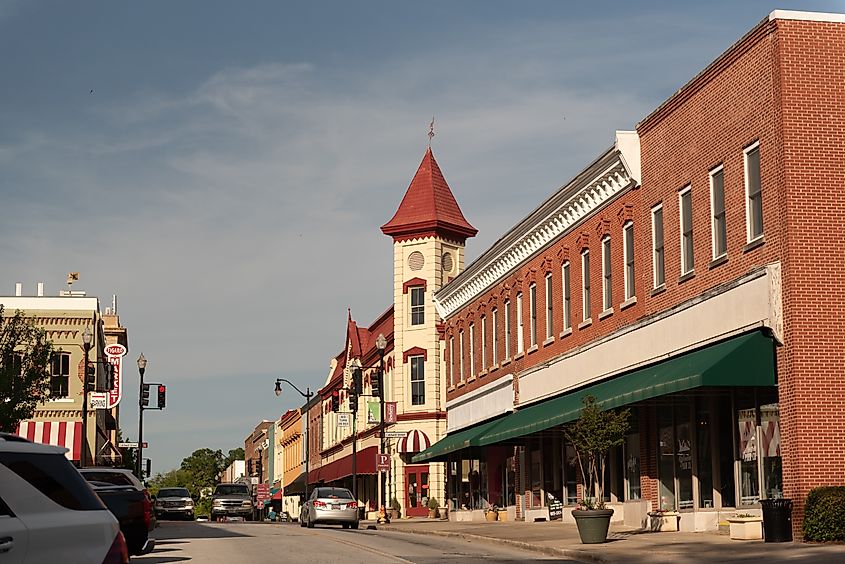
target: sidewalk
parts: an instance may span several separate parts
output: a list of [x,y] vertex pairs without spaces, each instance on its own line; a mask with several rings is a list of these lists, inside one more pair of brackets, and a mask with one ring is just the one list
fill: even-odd
[[527,523],[517,522],[457,522],[423,519],[400,519],[385,525],[376,525],[378,530],[416,534],[435,535],[463,538],[468,541],[501,543],[553,556],[591,562],[603,563],[678,562],[713,563],[741,561],[771,564],[779,562],[845,563],[845,545],[824,545],[797,543],[765,543],[761,541],[745,541],[731,540],[727,534],[670,532],[653,533],[612,525],[607,543],[596,545],[581,545],[575,525],[558,522]]

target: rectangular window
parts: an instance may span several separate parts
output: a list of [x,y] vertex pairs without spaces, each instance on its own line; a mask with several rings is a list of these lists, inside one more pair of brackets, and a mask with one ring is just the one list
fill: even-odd
[[64,398],[69,396],[70,353],[55,353],[52,358],[51,376],[50,385],[50,399]]
[[624,224],[623,229],[624,258],[625,262],[625,300],[627,301],[635,296],[635,281],[634,258],[634,235],[633,222],[630,221]]
[[486,370],[488,365],[487,362],[487,320],[486,316],[481,316],[481,367],[482,371]]
[[590,263],[589,250],[587,249],[581,253],[582,263],[582,298],[583,320],[585,321],[591,319],[590,282]]
[[411,325],[420,325],[424,324],[424,301],[425,289],[422,287],[415,287],[410,288],[411,310]]
[[492,361],[493,365],[497,365],[499,361],[498,350],[498,322],[497,309],[494,308],[491,315],[492,319],[491,320],[492,337],[491,341],[492,349]]
[[425,402],[425,368],[423,356],[414,356],[409,358],[411,370],[410,380],[411,384],[411,405],[423,405]]
[[759,143],[755,143],[744,151],[745,184],[746,198],[747,239],[749,243],[763,235],[763,220],[762,193],[760,169],[760,164]]
[[712,240],[713,260],[726,254],[727,248],[726,218],[725,211],[724,171],[721,166],[710,172],[711,204],[711,220]]
[[547,273],[545,280],[545,289],[546,311],[546,339],[552,338],[554,333],[553,322],[553,305],[552,282],[552,273]]
[[570,264],[568,260],[562,266],[563,307],[563,329],[567,330],[571,328],[571,296],[570,273]]
[[537,299],[536,284],[531,284],[529,291],[530,322],[529,332],[530,336],[530,346],[533,346],[537,344]]
[[603,283],[602,287],[603,303],[603,311],[611,310],[613,306],[612,297],[612,275],[611,252],[611,241],[609,236],[605,236],[602,240],[602,271]]
[[454,337],[450,337],[449,346],[449,361],[450,369],[449,378],[450,386],[453,387],[455,386],[455,371],[456,361],[454,353]]
[[692,218],[691,186],[688,186],[679,192],[679,218],[681,241],[681,275],[688,274],[694,270],[693,225]]
[[459,378],[460,382],[465,382],[464,363],[464,332],[460,330],[459,335],[459,347],[458,370]]
[[474,324],[470,324],[469,327],[469,377],[471,378],[475,377],[475,335]]
[[523,309],[523,298],[522,293],[518,293],[516,298],[517,302],[516,305],[517,327],[517,354],[524,352],[524,332]]
[[511,356],[512,328],[511,311],[511,305],[509,300],[505,302],[505,313],[504,311],[505,319],[505,358],[510,360]]
[[663,210],[661,204],[652,209],[652,230],[653,252],[653,278],[654,288],[661,288],[665,283],[665,264],[663,218]]

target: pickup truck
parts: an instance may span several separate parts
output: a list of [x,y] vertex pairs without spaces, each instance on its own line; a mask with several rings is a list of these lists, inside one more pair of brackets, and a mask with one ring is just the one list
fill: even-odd
[[246,484],[240,483],[222,483],[217,485],[212,496],[211,520],[215,521],[223,517],[242,517],[246,520],[251,519],[253,512],[253,503],[249,488]]
[[127,470],[111,468],[82,468],[80,472],[104,504],[112,513],[118,521],[121,531],[125,538],[129,554],[136,555],[148,554],[155,548],[155,540],[148,535],[155,525],[152,502],[149,494],[140,481]]

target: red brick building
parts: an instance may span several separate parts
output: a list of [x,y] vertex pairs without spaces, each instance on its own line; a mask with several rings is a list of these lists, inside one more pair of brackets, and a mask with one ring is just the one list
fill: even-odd
[[582,396],[592,393],[605,408],[630,407],[633,425],[623,447],[613,452],[606,473],[610,486],[606,500],[617,509],[615,517],[633,525],[643,524],[650,508],[678,509],[682,530],[714,530],[729,512],[759,510],[761,499],[783,496],[795,500],[794,527],[799,531],[806,494],[813,486],[845,483],[845,355],[834,322],[843,316],[845,259],[841,244],[845,204],[835,196],[845,174],[845,15],[775,11],[642,121],[635,132],[618,132],[614,144],[433,296],[445,324],[448,435],[413,460],[447,462],[448,497],[454,510],[478,511],[494,503],[521,518],[547,516],[551,499],[570,509],[583,492],[560,426],[577,418]]

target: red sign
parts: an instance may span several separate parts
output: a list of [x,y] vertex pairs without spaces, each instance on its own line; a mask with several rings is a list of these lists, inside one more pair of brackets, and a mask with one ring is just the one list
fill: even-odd
[[269,485],[265,484],[258,484],[256,487],[256,499],[260,502],[270,499],[270,495],[269,490],[270,490]]
[[377,453],[377,464],[376,462],[377,471],[381,472],[385,472],[389,470],[389,454],[381,453]]
[[391,424],[397,422],[397,402],[385,402],[384,409],[385,423]]
[[125,347],[121,344],[115,343],[106,346],[104,350],[109,364],[113,373],[113,378],[114,384],[113,388],[108,391],[108,402],[107,407],[110,409],[118,405],[122,397],[122,358],[127,352]]

